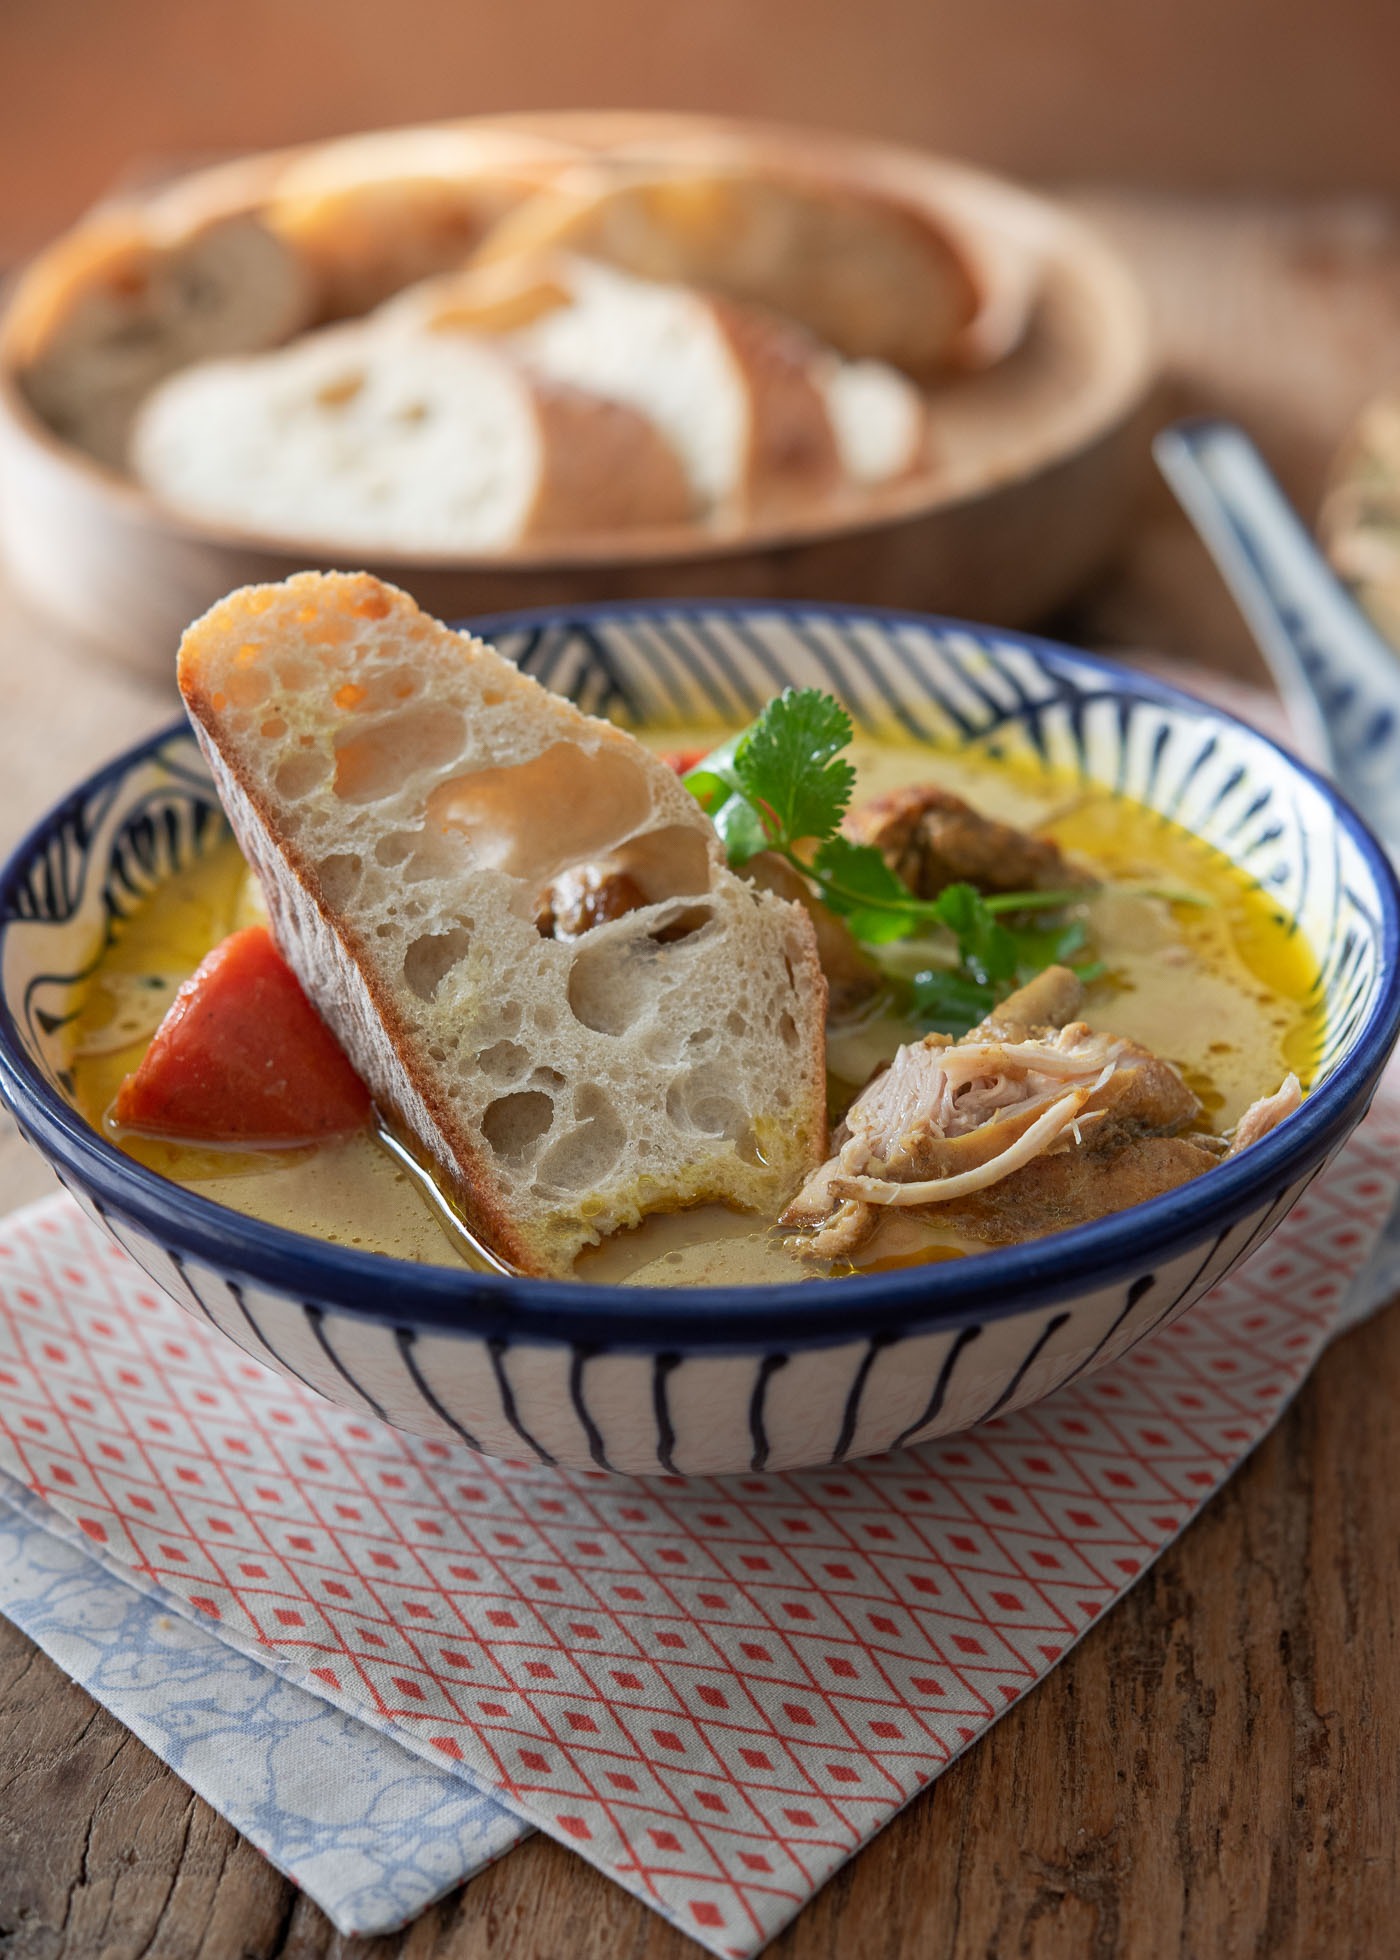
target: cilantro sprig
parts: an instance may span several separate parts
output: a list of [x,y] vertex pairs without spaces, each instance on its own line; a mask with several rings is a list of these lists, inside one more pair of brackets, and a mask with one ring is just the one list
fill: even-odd
[[[1023,923],[1030,914],[1062,912],[1082,895],[1074,890],[981,895],[970,884],[951,884],[931,900],[919,899],[896,875],[877,848],[849,840],[840,830],[855,783],[855,770],[842,753],[854,738],[852,720],[833,698],[817,689],[787,690],[768,705],[754,723],[713,751],[682,779],[715,824],[731,864],[740,869],[761,851],[774,852],[802,875],[829,909],[844,918],[853,935],[870,946],[888,945],[934,928],[952,936],[957,963],[920,969],[909,984],[915,1011],[928,1025],[951,1032],[964,1032],[1025,978],[1058,960],[1070,964],[1088,942],[1082,919],[1039,927]],[[1102,969],[1079,963],[1076,970],[1089,979]]]
[[[961,914],[962,930],[956,926],[960,959],[956,969],[932,965],[915,972],[910,983],[911,1004],[918,1018],[939,1031],[958,1034],[985,1018],[1005,995],[1051,964],[1071,967],[1086,984],[1105,973],[1103,963],[1076,957],[1088,949],[1088,924],[1081,917],[1046,928],[1000,926],[993,914],[990,930],[983,916],[989,902],[978,899],[977,909],[967,906],[961,894],[979,897],[969,886],[946,887],[943,898],[956,894],[955,904]],[[1064,893],[1054,895],[1064,902]]]

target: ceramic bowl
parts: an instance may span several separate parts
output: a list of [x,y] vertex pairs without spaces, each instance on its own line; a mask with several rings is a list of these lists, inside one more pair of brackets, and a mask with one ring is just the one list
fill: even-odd
[[926,1268],[760,1289],[613,1289],[424,1267],[336,1247],[245,1219],[132,1163],[86,1124],[65,1100],[65,1020],[106,929],[160,881],[226,832],[193,739],[179,726],[129,752],[73,791],[18,848],[0,878],[0,1093],[74,1195],[170,1295],[252,1355],[351,1410],[493,1454],[641,1474],[720,1474],[834,1463],[956,1430],[1035,1401],[1164,1327],[1263,1241],[1362,1116],[1400,1027],[1397,884],[1365,826],[1327,785],[1250,728],[1154,680],[1042,640],[918,616],[834,608],[705,603],[559,610],[494,619],[482,628],[521,666],[587,708],[640,726],[750,717],[783,684],[817,684],[840,696],[861,726],[1013,757],[1115,787],[1206,839],[1254,877],[1318,952],[1326,1029],[1320,1069],[1304,1107],[1248,1153],[1132,1211],[1036,1242]]

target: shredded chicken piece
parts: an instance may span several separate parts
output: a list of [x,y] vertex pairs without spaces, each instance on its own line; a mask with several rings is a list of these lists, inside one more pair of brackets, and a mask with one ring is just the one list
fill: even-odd
[[874,1204],[858,1200],[846,1200],[838,1203],[835,1209],[811,1237],[794,1248],[805,1260],[835,1263],[848,1260],[870,1239],[879,1221],[879,1210]]
[[[939,1222],[986,1243],[1010,1243],[1109,1214],[1175,1187],[1219,1162],[1227,1149],[1223,1138],[1177,1134],[1200,1119],[1200,1103],[1174,1067],[1133,1041],[1071,1021],[1059,1027],[1029,1017],[1073,1014],[1082,996],[1073,974],[1053,967],[1006,1001],[962,1042],[938,1034],[905,1046],[857,1098],[833,1140],[833,1153],[785,1212],[782,1223],[809,1233],[793,1247],[804,1259],[848,1260],[874,1232],[885,1209],[935,1209]],[[1276,1094],[1253,1106],[1237,1126],[1230,1150],[1245,1149],[1299,1105],[1302,1090],[1291,1076]]]
[[1016,1244],[1116,1214],[1180,1186],[1220,1163],[1222,1154],[1212,1139],[1202,1136],[1131,1136],[1112,1141],[1105,1126],[1080,1149],[1067,1147],[1045,1153],[996,1186],[941,1204],[935,1213],[939,1225],[963,1238],[991,1246]]
[[1292,1114],[1302,1105],[1302,1089],[1296,1074],[1290,1073],[1278,1090],[1273,1095],[1257,1100],[1245,1112],[1235,1127],[1227,1155],[1235,1156],[1270,1133],[1286,1117]]
[[[982,1041],[975,1036],[957,1044],[937,1035],[899,1049],[890,1067],[864,1090],[846,1117],[848,1136],[839,1154],[842,1179],[866,1173],[907,1182],[1001,1162],[1050,1104],[1066,1102],[1065,1089],[1086,1091],[1064,1118],[1078,1117],[1088,1101],[1108,1084],[1122,1062],[1131,1067],[1152,1058],[1119,1037],[1096,1034],[1079,1022],[1062,1030],[1042,1030],[1034,1039]],[[1049,1131],[1036,1130],[1042,1149],[1055,1140]],[[948,1149],[976,1135],[974,1148]],[[998,1176],[1029,1159],[1019,1154]]]
[[[870,1203],[899,1208],[946,1201],[984,1188],[1013,1173],[1052,1145],[1076,1120],[1094,1089],[1077,1088],[1051,1103],[1009,1146],[969,1170],[945,1177],[898,1183],[865,1175],[838,1174],[830,1180],[828,1188],[840,1199],[862,1199]],[[1112,1072],[1113,1063],[1108,1065],[1101,1080]]]
[[1016,1029],[1028,1030],[1038,1027],[1061,1028],[1076,1018],[1083,1000],[1083,986],[1077,975],[1067,967],[1054,965],[1045,968],[1003,1001],[982,1024],[979,1034],[994,1032],[1011,1036]]

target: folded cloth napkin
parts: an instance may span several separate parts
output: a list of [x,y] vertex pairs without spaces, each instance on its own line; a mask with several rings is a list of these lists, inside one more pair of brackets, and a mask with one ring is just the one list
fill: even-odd
[[1265,1246],[1181,1320],[1113,1366],[1039,1405],[945,1442],[828,1470],[722,1480],[639,1480],[492,1461],[343,1412],[251,1361],[171,1302],[65,1198],[29,1209],[0,1229],[0,1472],[22,1483],[108,1569],[151,1587],[208,1633],[452,1774],[465,1773],[518,1815],[569,1845],[719,1955],[754,1954],[852,1853],[1039,1679],[1189,1521],[1272,1424],[1328,1337],[1396,1192],[1400,1109],[1384,1094],[1351,1142]]
[[342,1933],[383,1932],[402,1925],[528,1834],[527,1826],[464,1779],[418,1756],[224,1643],[150,1584],[111,1572],[66,1537],[83,1535],[20,1485],[0,1476],[0,1613],[12,1621],[315,1900]]

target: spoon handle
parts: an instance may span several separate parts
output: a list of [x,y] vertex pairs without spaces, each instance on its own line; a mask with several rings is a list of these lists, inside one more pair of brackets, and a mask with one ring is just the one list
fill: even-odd
[[1400,858],[1400,660],[1335,578],[1249,438],[1228,421],[1202,419],[1182,422],[1160,433],[1154,445],[1157,462],[1207,547],[1248,623],[1287,707],[1302,749],[1339,783],[1394,857]]

